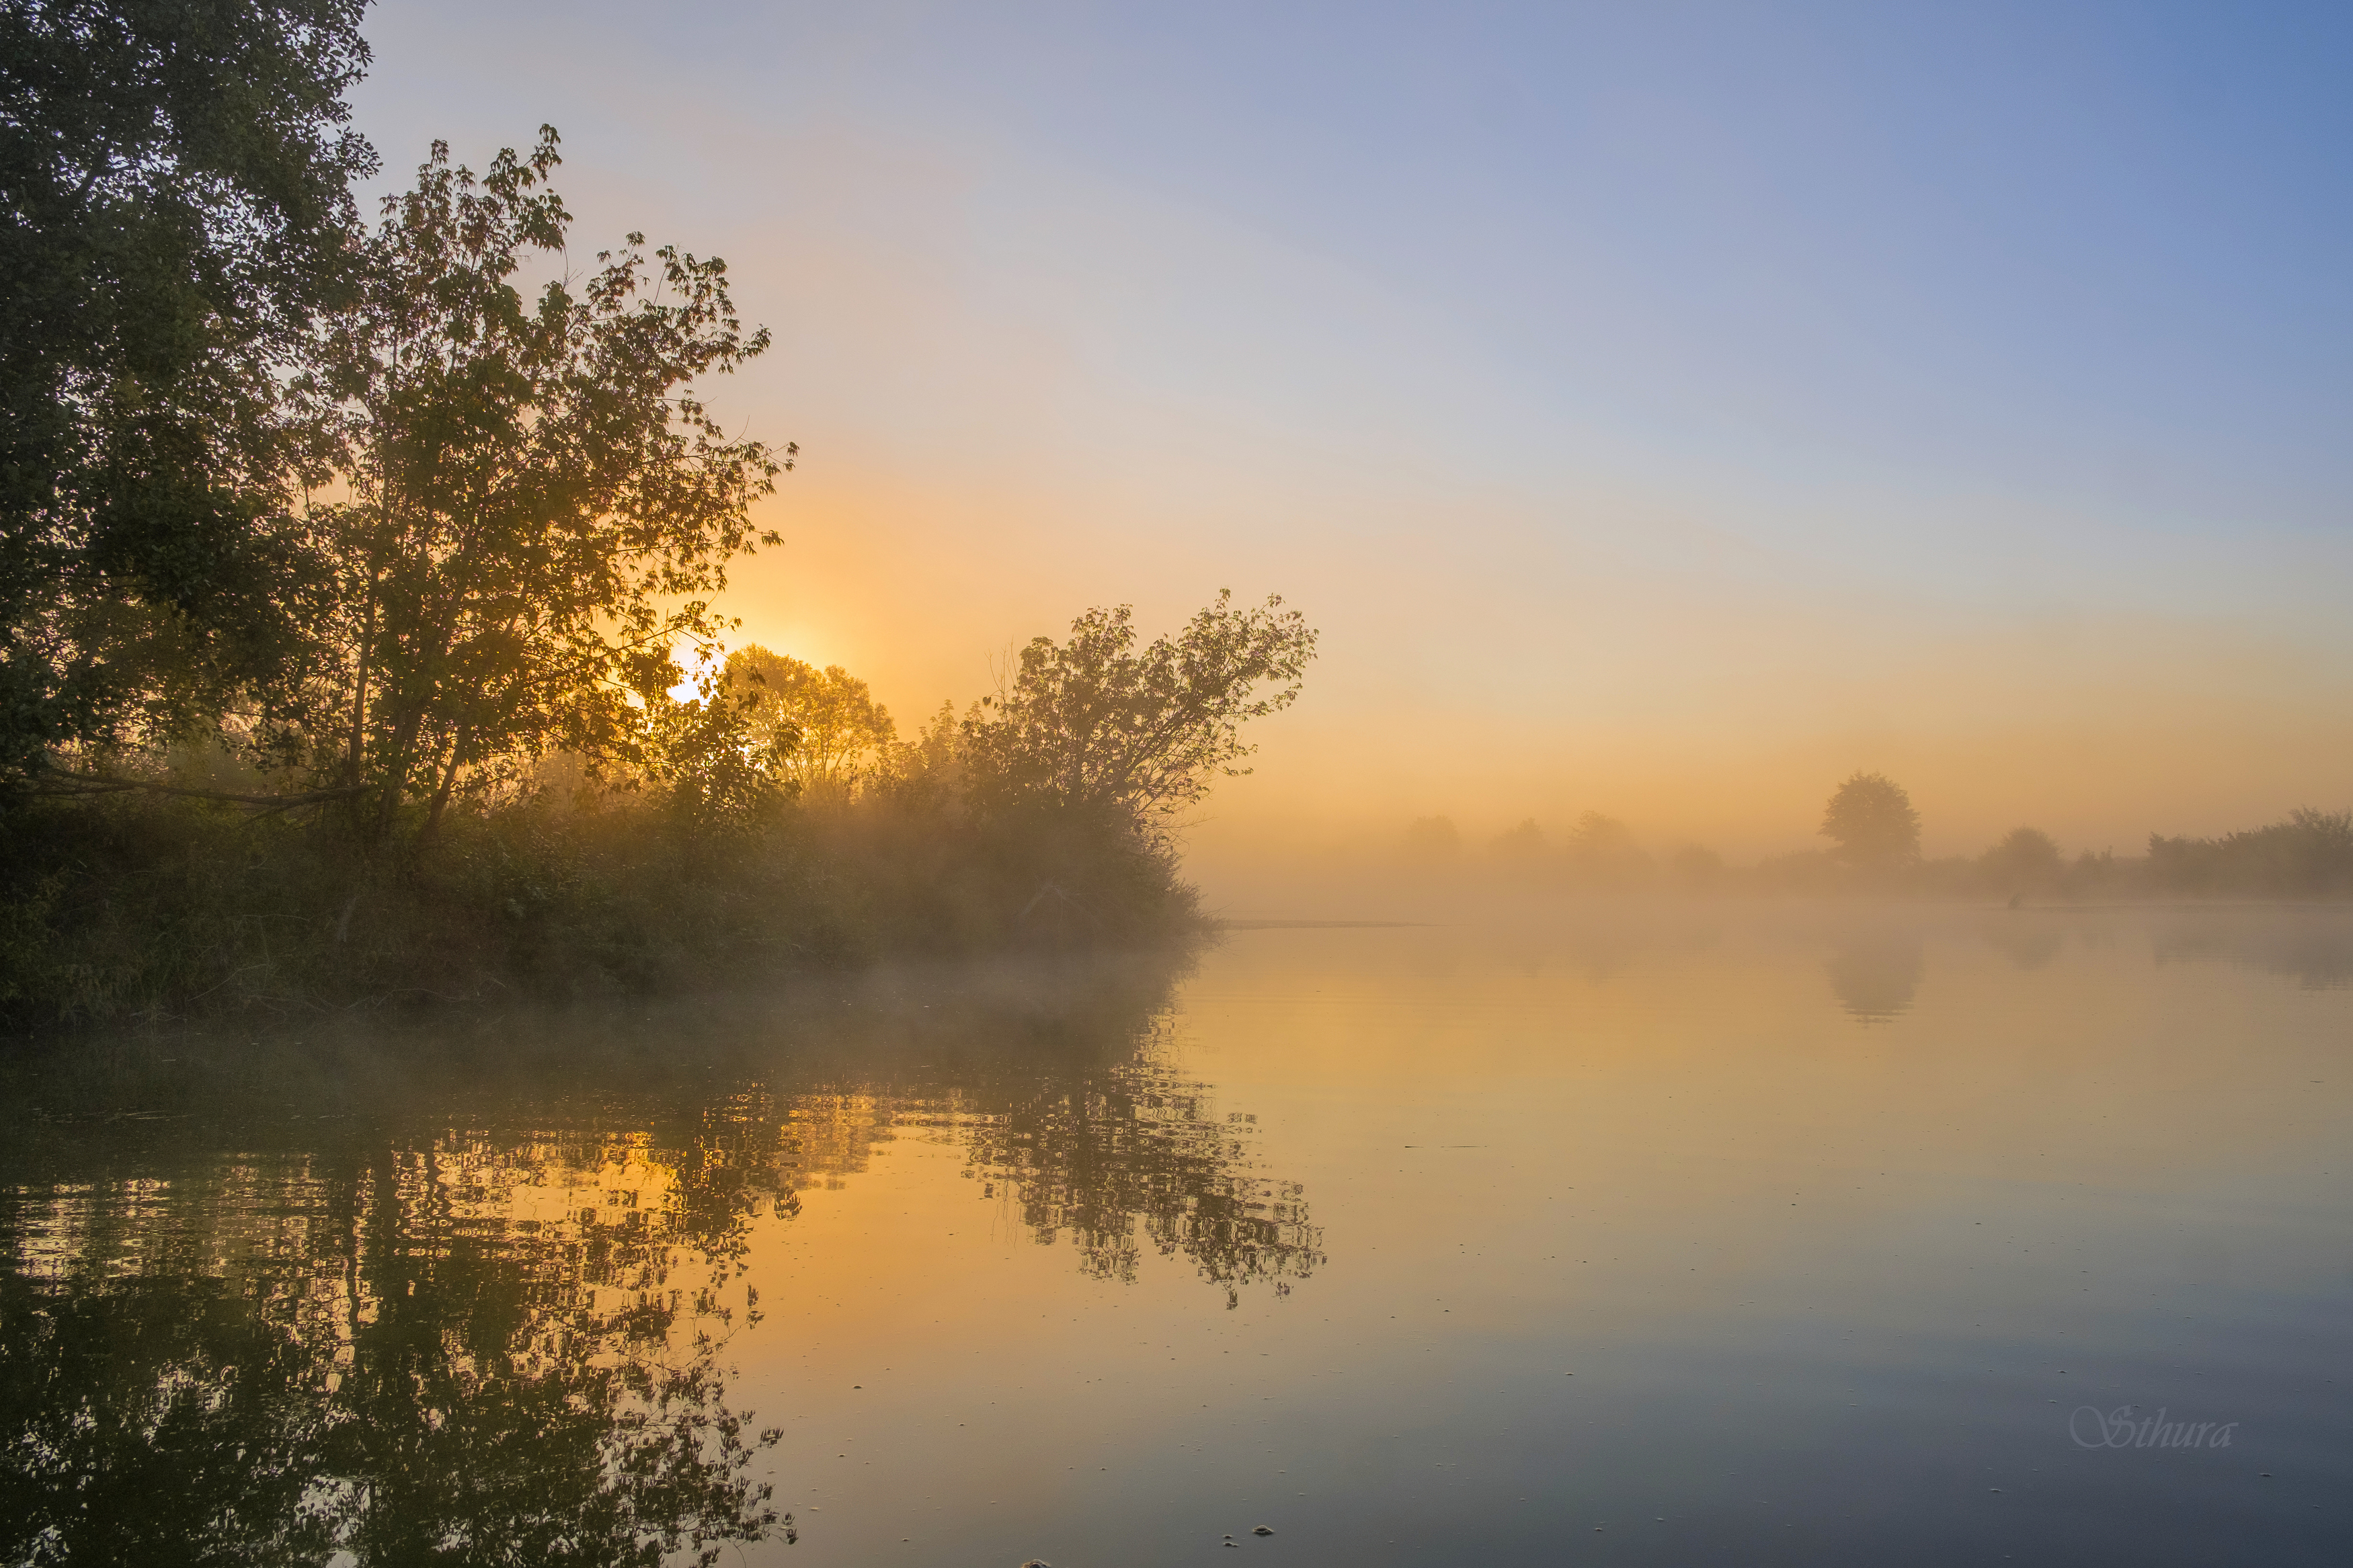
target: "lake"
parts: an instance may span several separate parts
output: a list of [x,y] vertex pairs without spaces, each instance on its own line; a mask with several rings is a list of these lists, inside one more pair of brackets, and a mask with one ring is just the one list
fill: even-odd
[[786,1564],[1536,1563],[2343,1563],[2353,1538],[2353,910],[1725,910],[1628,905],[1478,926],[1241,929],[1203,954],[893,970],[744,995],[378,1021],[300,1018],[8,1048],[0,1122],[0,1555],[35,1563],[736,1562]]

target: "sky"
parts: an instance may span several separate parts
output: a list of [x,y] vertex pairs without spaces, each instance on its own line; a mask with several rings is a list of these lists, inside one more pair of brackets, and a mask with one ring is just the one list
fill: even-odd
[[1696,840],[1736,857],[1808,847],[1830,788],[1857,768],[1884,772],[1911,789],[1931,854],[1971,853],[2023,822],[2077,847],[2135,849],[2149,832],[2210,834],[2353,799],[2353,10],[2264,5],[766,5],[385,0],[366,24],[376,61],[353,106],[395,187],[439,136],[474,165],[554,123],[581,252],[634,230],[729,260],[738,302],[776,343],[711,399],[733,427],[803,452],[762,515],[786,541],[733,573],[742,638],[864,675],[903,722],[987,690],[1007,649],[1098,604],[1132,603],[1145,627],[1169,628],[1219,591],[1283,595],[1324,633],[1306,690],[1191,832],[1199,868],[1395,838],[1413,816],[1451,815],[1474,840],[1530,816],[1555,829],[1599,809],[1662,849]]

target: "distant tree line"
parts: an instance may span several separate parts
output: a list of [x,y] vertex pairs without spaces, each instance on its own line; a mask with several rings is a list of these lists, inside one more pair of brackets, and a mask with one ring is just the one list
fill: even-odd
[[[1687,844],[1662,859],[1642,849],[1626,824],[1590,810],[1556,844],[1531,817],[1492,840],[1483,861],[1489,871],[1527,884],[1603,892],[1646,888],[1808,894],[1857,892],[2007,900],[2174,898],[2310,899],[2353,895],[2353,813],[2298,808],[2279,823],[2211,838],[2149,837],[2144,858],[2084,849],[2070,859],[2047,832],[2022,825],[1975,857],[1924,858],[1920,817],[1905,789],[1883,774],[1860,771],[1839,784],[1827,801],[1818,831],[1830,847],[1772,857],[1746,868],[1732,868],[1713,849]],[[1422,867],[1468,862],[1461,832],[1450,818],[1430,816],[1409,823],[1400,846],[1406,864]]]

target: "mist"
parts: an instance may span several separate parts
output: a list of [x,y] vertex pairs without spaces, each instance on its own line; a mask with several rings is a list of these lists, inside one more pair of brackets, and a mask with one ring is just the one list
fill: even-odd
[[2337,1564],[2351,1560],[2353,1210],[2353,21],[2328,6],[1003,5],[349,0],[0,0],[0,1563],[1133,1565],[1628,1563]]

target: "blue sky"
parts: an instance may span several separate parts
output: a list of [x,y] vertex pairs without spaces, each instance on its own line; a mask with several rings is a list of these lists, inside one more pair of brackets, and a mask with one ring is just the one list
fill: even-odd
[[809,452],[776,514],[795,542],[741,577],[748,632],[869,671],[902,711],[981,689],[987,652],[1105,599],[1169,620],[1218,586],[1288,592],[1327,628],[1326,665],[1217,833],[1349,800],[1370,824],[1408,810],[1558,817],[1595,805],[1665,836],[1802,841],[1824,770],[1882,765],[1908,777],[1953,844],[2029,817],[2082,839],[2211,827],[2352,793],[2336,731],[2353,661],[2339,610],[2353,479],[2353,10],[2259,5],[713,6],[687,10],[428,3],[382,8],[360,118],[397,173],[438,133],[475,161],[554,121],[585,240],[634,226],[731,258],[746,307],[778,328],[779,350],[730,393],[748,425]]

